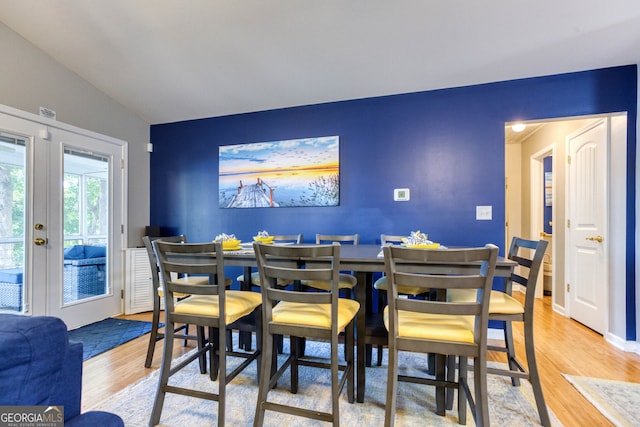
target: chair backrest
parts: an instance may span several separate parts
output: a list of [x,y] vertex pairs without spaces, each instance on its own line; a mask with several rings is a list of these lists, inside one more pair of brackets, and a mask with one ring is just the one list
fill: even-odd
[[278,243],[288,243],[301,244],[303,240],[303,234],[293,234],[291,235],[272,235],[273,239],[273,242]]
[[547,240],[528,240],[517,237],[513,237],[508,255],[508,259],[516,261],[521,268],[517,269],[512,273],[511,278],[512,283],[508,283],[509,288],[513,282],[514,282],[526,287],[525,300],[525,313],[529,313],[532,315],[533,306],[535,302],[535,292],[539,274],[548,244]]
[[[390,339],[395,336],[397,348],[413,348],[418,351],[475,356],[480,348],[486,347],[489,299],[494,273],[498,250],[495,245],[487,245],[482,248],[436,250],[407,248],[399,246],[384,246],[385,267],[388,280],[389,322]],[[398,314],[399,310],[436,315],[475,316],[474,343],[451,343],[443,339],[441,343],[425,342],[397,337]],[[425,288],[425,292],[435,290],[439,296],[434,300],[407,299],[398,297],[398,286]],[[445,301],[447,289],[471,289],[476,291],[476,301],[457,303]]]
[[142,240],[146,249],[150,265],[152,276],[152,284],[154,288],[154,295],[157,295],[158,289],[160,286],[160,267],[153,246],[153,242],[160,239],[164,241],[176,243],[186,243],[186,237],[183,235],[176,235],[178,236],[160,237],[155,237],[143,236]]
[[[261,283],[261,290],[263,298],[263,323],[266,327],[272,319],[272,308],[281,301],[310,304],[331,304],[332,329],[336,329],[338,310],[339,284],[340,246],[337,242],[329,245],[296,245],[286,246],[262,244],[253,242]],[[301,280],[331,282],[331,289],[327,292],[302,292],[277,286],[278,281],[303,281]]]
[[[153,244],[164,282],[165,310],[168,315],[178,318],[174,312],[174,306],[175,294],[202,295],[219,295],[219,317],[223,319],[225,315],[224,311],[225,305],[224,301],[225,289],[224,283],[218,285],[219,280],[224,282],[224,254],[221,242],[203,243],[197,243],[193,244],[168,242],[164,240],[155,240]],[[180,277],[184,275],[209,275],[209,285],[191,284],[173,280],[172,277]],[[199,323],[182,319],[186,323]]]
[[397,235],[381,234],[380,236],[381,242],[381,246],[383,246],[387,244],[399,244],[403,243],[403,239],[405,239],[409,236],[405,235]]
[[334,235],[322,234],[316,233],[316,244],[328,244],[336,242],[343,244],[348,244],[359,245],[359,238],[360,238],[359,234],[345,235]]

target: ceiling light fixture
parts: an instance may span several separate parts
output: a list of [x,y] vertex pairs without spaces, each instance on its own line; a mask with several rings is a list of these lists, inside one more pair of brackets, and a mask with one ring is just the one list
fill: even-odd
[[526,127],[527,126],[523,123],[518,123],[511,126],[513,131],[516,132],[522,132]]

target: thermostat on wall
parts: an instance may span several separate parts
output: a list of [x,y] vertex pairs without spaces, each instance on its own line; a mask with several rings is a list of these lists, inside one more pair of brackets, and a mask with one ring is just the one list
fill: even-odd
[[401,188],[399,189],[394,189],[394,201],[409,201],[410,199],[410,192],[409,188]]

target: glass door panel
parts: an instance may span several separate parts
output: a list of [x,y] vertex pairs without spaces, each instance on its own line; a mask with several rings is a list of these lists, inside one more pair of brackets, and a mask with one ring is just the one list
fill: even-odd
[[27,187],[26,178],[26,156],[28,139],[23,137],[0,131],[0,311],[23,312],[25,306],[24,297],[26,293],[24,288],[25,264],[25,216],[26,206],[25,191]]
[[64,305],[85,299],[108,294],[109,290],[107,278],[108,263],[107,253],[109,214],[109,157],[64,148],[63,213],[64,222],[63,297]]

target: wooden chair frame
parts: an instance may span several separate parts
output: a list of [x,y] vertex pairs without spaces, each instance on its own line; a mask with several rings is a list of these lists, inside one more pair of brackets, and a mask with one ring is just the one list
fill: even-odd
[[[487,391],[487,342],[489,298],[497,259],[498,248],[492,244],[482,248],[434,250],[405,248],[397,246],[387,246],[383,248],[386,272],[388,279],[388,294],[387,321],[389,332],[389,364],[385,418],[385,426],[394,426],[395,420],[398,380],[436,386],[437,412],[442,416],[445,412],[445,388],[454,388],[458,390],[458,415],[460,424],[466,424],[466,405],[468,400],[477,426],[489,426]],[[423,330],[429,329],[429,322],[442,321],[442,315],[454,316],[458,323],[467,316],[474,316],[473,339],[469,341],[458,339],[438,337],[422,332],[422,336],[411,330],[399,336],[399,321],[411,311],[425,317]],[[436,379],[400,375],[398,371],[398,351],[407,351],[437,354]],[[436,300],[424,300],[399,298],[398,286],[422,287],[426,290],[436,290],[439,294]],[[469,289],[475,291],[477,297],[474,301],[462,303],[448,303],[442,293],[453,288]],[[458,381],[450,375],[445,378],[445,355],[458,356]],[[429,262],[451,263],[453,274],[429,274]],[[474,359],[474,384],[475,398],[471,393],[467,383],[467,361],[470,356]],[[464,272],[454,271],[458,265],[464,267]]]
[[[172,243],[156,240],[153,244],[165,284],[165,318],[166,330],[163,357],[158,388],[149,425],[157,425],[160,421],[162,409],[166,393],[180,394],[218,402],[218,426],[224,426],[225,418],[226,385],[231,381],[254,360],[258,360],[258,373],[260,368],[260,357],[262,345],[261,316],[256,316],[258,331],[256,335],[257,349],[253,352],[235,352],[227,350],[227,327],[234,321],[236,316],[240,318],[260,310],[261,299],[254,297],[255,293],[240,291],[227,291],[225,283],[219,284],[220,278],[224,278],[224,253],[220,242],[197,244],[184,244]],[[218,393],[195,390],[169,385],[170,377],[208,351],[210,356],[210,374],[212,380],[218,379]],[[208,329],[209,339],[200,343],[197,351],[180,363],[172,367],[174,332],[173,326],[177,323],[187,323]],[[205,307],[211,307],[214,300],[218,306],[218,316],[202,314],[193,310],[179,310],[180,304],[191,304],[195,297],[203,297],[208,302]],[[246,304],[255,307],[248,313],[242,314],[236,313],[227,307],[227,293],[234,293],[228,297],[243,298],[250,300],[257,300],[257,304]],[[184,274],[208,275],[209,285],[198,285],[188,284],[172,279],[171,273]],[[226,356],[236,356],[246,359],[228,374],[226,366]],[[174,293],[189,294],[188,298],[176,303]]]
[[[314,245],[282,246],[253,243],[262,283],[261,287],[263,302],[263,335],[264,350],[254,426],[262,426],[266,410],[291,414],[317,420],[332,422],[334,426],[339,426],[339,395],[346,382],[349,403],[354,402],[354,343],[355,315],[359,307],[356,301],[339,298],[340,245],[336,243],[329,245]],[[291,368],[291,391],[296,394],[298,387],[298,365],[331,369],[331,384],[332,408],[331,412],[322,412],[305,408],[288,406],[268,401],[268,394],[287,368]],[[288,335],[292,337],[304,337],[327,341],[331,347],[329,363],[320,361],[316,358],[301,356],[296,347],[297,340],[291,340],[293,348],[284,363],[278,368],[276,351],[274,353],[275,339],[279,335]],[[319,304],[330,305],[330,327],[312,326],[303,324],[279,323],[274,320],[274,313],[293,309],[301,304]],[[304,280],[325,280],[331,283],[330,291],[310,292],[278,287],[277,283],[282,280],[290,280],[298,282]],[[339,308],[342,305],[350,307],[352,313],[344,329],[346,363],[340,365],[338,359],[339,327],[338,329]],[[339,370],[344,373],[339,377]]]
[[[152,323],[149,338],[148,348],[144,366],[149,369],[152,364],[156,343],[166,337],[164,333],[159,332],[159,328],[161,307],[161,296],[159,292],[160,284],[160,270],[157,258],[153,248],[153,241],[160,239],[167,242],[180,243],[187,243],[185,235],[176,235],[178,236],[158,237],[154,237],[144,236],[142,239],[147,252],[152,276],[153,296],[153,302]],[[174,337],[177,339],[184,339],[185,346],[190,339],[199,343],[199,336],[189,335],[188,328],[189,324],[184,324],[177,327],[174,331]],[[200,368],[202,373],[206,373],[206,368],[203,357]],[[202,333],[202,329],[197,329],[197,333]],[[207,283],[208,279],[202,282]],[[178,332],[184,331],[183,334]]]
[[[534,306],[536,298],[535,293],[538,277],[544,257],[548,242],[544,240],[536,241],[513,237],[508,255],[509,259],[517,262],[521,269],[528,272],[526,276],[519,274],[517,270],[506,283],[505,288],[506,295],[511,295],[513,282],[526,288],[523,314],[507,314],[495,312],[490,307],[489,320],[503,321],[504,325],[504,346],[488,346],[489,350],[505,352],[507,355],[509,370],[488,368],[487,373],[511,377],[514,386],[519,386],[521,378],[529,380],[532,386],[542,426],[551,426],[549,415],[545,401],[536,360],[534,338]],[[512,322],[523,322],[526,363],[528,371],[516,356],[515,351],[512,328]],[[532,252],[532,256],[525,256],[523,249]]]

